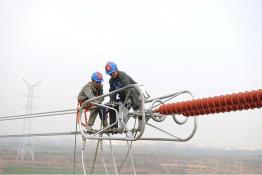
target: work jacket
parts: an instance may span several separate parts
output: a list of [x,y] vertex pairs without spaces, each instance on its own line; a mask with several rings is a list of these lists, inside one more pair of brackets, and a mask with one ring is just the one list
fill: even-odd
[[[110,86],[109,92],[110,92],[123,87],[131,84],[136,84],[136,82],[128,75],[124,72],[123,71],[119,71],[119,75],[115,78],[110,78],[109,82]],[[125,90],[125,91],[115,94],[114,94],[110,96],[110,100],[119,100],[117,99],[116,99],[116,95],[119,94],[120,99],[121,101],[125,99],[124,98],[126,94],[127,90]]]
[[[84,102],[85,101],[93,98],[97,96],[99,96],[103,94],[103,86],[101,83],[101,87],[98,89],[95,88],[92,82],[93,81],[91,81],[87,83],[81,90],[77,98],[80,103]],[[101,98],[99,99],[94,101],[94,102],[99,103],[101,103],[104,99],[105,98]]]

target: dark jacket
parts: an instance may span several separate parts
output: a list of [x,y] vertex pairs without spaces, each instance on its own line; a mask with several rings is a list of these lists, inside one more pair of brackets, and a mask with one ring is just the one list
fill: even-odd
[[[136,82],[128,75],[124,72],[123,71],[119,71],[119,73],[118,77],[114,78],[110,78],[109,82],[110,86],[109,92],[110,92],[123,87],[131,84],[136,84]],[[125,97],[126,89],[125,91],[118,93],[120,98],[120,99],[117,99],[122,101],[123,101]],[[114,100],[118,100],[116,99],[117,94],[114,94],[110,96],[110,99],[116,101]]]

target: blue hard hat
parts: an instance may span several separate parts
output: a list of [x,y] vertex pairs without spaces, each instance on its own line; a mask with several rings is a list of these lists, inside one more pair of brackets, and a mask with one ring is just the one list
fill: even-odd
[[103,77],[101,73],[99,72],[94,72],[92,75],[91,79],[97,82],[101,82],[99,83],[103,82]]
[[111,74],[117,70],[117,65],[113,62],[107,62],[105,67],[106,73],[106,74],[110,75]]

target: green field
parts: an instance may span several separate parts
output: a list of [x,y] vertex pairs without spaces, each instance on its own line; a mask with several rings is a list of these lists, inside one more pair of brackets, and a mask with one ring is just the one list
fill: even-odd
[[[3,174],[73,174],[72,169],[56,168],[51,167],[35,166],[30,166],[28,165],[26,166],[22,165],[24,166],[17,165],[19,166],[13,165],[7,165],[3,170]],[[83,172],[76,172],[76,174],[80,174]]]
[[[141,144],[134,144],[132,153],[135,167],[137,174],[262,174],[262,150],[235,150],[196,148],[190,147],[186,148],[177,146],[172,143],[160,143],[150,144],[145,143]],[[36,145],[35,161],[31,161],[27,159],[24,161],[16,160],[17,152],[16,153],[17,146],[12,142],[2,142],[2,144],[0,139],[0,174],[73,174],[73,168],[75,165],[76,169],[75,174],[83,174],[80,151],[81,147],[77,146],[76,156],[74,160],[74,147],[63,144],[49,144],[43,143]],[[85,152],[85,166],[87,173],[90,173],[92,166],[96,145],[89,144],[88,148]],[[119,145],[114,146],[114,153],[117,166],[118,168],[120,166],[126,153],[126,145]],[[104,145],[104,155],[108,170],[109,173],[115,173],[111,154],[109,149],[109,145]],[[99,152],[94,170],[94,174],[106,174],[105,170],[100,153]],[[127,159],[127,163],[121,170],[120,174],[131,174],[133,173],[131,164],[129,159]]]

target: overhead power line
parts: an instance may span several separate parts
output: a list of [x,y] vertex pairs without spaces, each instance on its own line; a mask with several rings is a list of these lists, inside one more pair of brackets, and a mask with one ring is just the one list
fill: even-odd
[[21,115],[16,115],[10,116],[0,117],[0,121],[14,120],[30,118],[37,118],[50,116],[63,115],[74,114],[76,113],[76,109],[70,109],[66,110],[62,110],[56,111],[45,112],[29,114]]
[[0,138],[9,138],[16,137],[14,138],[25,137],[30,137],[45,136],[57,136],[70,135],[81,134],[80,132],[76,132],[72,131],[73,132],[69,132],[53,133],[46,133],[30,134],[20,134],[14,135],[16,134],[10,135],[0,135]]
[[[76,111],[76,109],[67,109],[65,110],[50,111],[46,112],[34,113],[30,114],[30,116],[38,115],[42,114],[53,113],[65,112],[72,111]],[[0,117],[0,119],[8,118],[19,117],[25,116],[29,116],[29,114],[25,114],[21,115],[14,115],[10,116]]]

